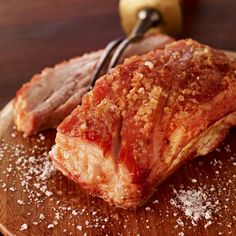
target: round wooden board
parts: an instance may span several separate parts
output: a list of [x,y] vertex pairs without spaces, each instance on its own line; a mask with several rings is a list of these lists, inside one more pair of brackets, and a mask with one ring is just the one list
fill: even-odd
[[[136,211],[120,209],[110,206],[102,200],[88,195],[77,185],[58,172],[52,173],[48,176],[44,171],[49,160],[48,153],[54,142],[55,131],[50,130],[37,137],[25,138],[14,129],[12,118],[12,102],[0,114],[0,135],[1,139],[0,150],[0,231],[6,235],[107,235],[222,235],[236,235],[235,220],[236,207],[235,202],[236,195],[235,191],[236,169],[236,129],[232,129],[221,149],[206,156],[197,158],[182,167],[159,187],[146,205]],[[209,204],[204,211],[199,220],[194,221],[192,216],[188,218],[185,204],[185,213],[183,207],[185,203],[176,200],[182,195],[189,194],[190,197],[200,193],[200,197],[204,199],[204,204]],[[198,210],[195,214],[202,214]],[[206,209],[210,209],[207,214]]]

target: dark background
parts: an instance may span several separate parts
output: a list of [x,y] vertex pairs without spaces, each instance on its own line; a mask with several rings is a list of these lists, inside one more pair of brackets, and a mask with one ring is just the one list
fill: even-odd
[[[108,41],[120,36],[123,34],[119,22],[119,18],[117,8],[118,4],[118,0],[42,0],[38,1],[34,0],[0,0],[0,108],[15,95],[15,93],[22,83],[28,81],[34,73],[39,73],[45,66],[51,66],[61,61],[81,54],[87,51],[91,51],[105,46]],[[183,0],[184,12],[184,23],[183,32],[180,37],[191,37],[214,47],[236,51],[236,0]]]

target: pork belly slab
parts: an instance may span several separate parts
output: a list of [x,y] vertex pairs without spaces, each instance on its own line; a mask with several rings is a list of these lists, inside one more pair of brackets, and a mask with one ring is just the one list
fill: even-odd
[[[34,76],[30,82],[25,84],[17,93],[15,100],[14,110],[15,116],[15,122],[18,130],[24,132],[25,136],[31,135],[48,128],[55,128],[66,116],[70,114],[77,105],[81,103],[82,96],[87,92],[89,83],[91,79],[96,65],[99,59],[102,54],[103,50],[90,53],[63,63],[57,65],[53,68],[47,68],[40,74]],[[129,46],[124,53],[122,60],[127,57],[137,54],[141,55],[155,49],[164,47],[168,43],[172,42],[174,40],[166,35],[156,34],[152,34],[144,38],[144,39]]]
[[109,74],[102,77],[97,81],[94,89],[83,97],[82,105],[78,106],[59,126],[56,138],[56,143],[50,154],[56,168],[83,187],[88,192],[122,208],[134,208],[143,204],[152,194],[156,186],[171,174],[180,165],[191,158],[209,153],[224,139],[230,127],[236,124],[236,67],[223,53],[189,39],[168,44],[164,50],[156,50],[142,56],[135,56],[126,60],[124,64],[116,67]]

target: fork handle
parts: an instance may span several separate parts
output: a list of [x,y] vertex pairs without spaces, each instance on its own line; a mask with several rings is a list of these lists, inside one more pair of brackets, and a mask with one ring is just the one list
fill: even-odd
[[182,16],[180,4],[180,0],[120,0],[119,5],[119,10],[121,21],[122,26],[126,34],[130,35],[137,23],[139,19],[139,13],[143,10],[150,9],[158,11],[161,15],[161,22],[150,30],[153,31],[157,31],[161,33],[165,33],[169,35],[175,36],[179,34],[181,30],[182,20]]

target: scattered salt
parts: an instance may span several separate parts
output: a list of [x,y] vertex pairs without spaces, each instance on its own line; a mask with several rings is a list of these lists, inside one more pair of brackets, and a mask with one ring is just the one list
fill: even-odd
[[200,219],[204,219],[208,220],[212,217],[212,213],[216,208],[216,203],[211,202],[206,192],[200,187],[197,189],[179,190],[178,193],[175,189],[174,191],[175,195],[176,195],[174,199],[171,199],[170,203],[177,208],[181,209],[184,213],[186,217],[190,219],[193,225],[197,225],[196,224]]
[[[28,194],[27,203],[21,200],[17,200],[18,205],[29,204],[35,203],[38,209],[45,206],[45,200],[53,194],[61,196],[64,194],[64,190],[56,190],[52,192],[50,188],[51,184],[47,182],[51,177],[55,171],[49,158],[47,150],[43,147],[40,147],[40,142],[37,141],[38,144],[26,150],[22,144],[11,145],[6,143],[0,147],[0,160],[6,156],[6,152],[12,151],[12,155],[3,174],[17,177],[24,188],[23,192]],[[173,225],[174,228],[185,227],[189,227],[186,217],[192,225],[197,225],[199,220],[203,221],[205,228],[214,223],[213,218],[213,213],[218,211],[220,204],[218,200],[211,197],[211,195],[216,195],[220,191],[228,194],[229,186],[235,181],[236,175],[232,174],[231,180],[224,180],[225,187],[218,188],[218,184],[209,186],[208,189],[203,187],[193,188],[186,188],[185,184],[181,186],[181,190],[175,192],[175,197],[171,199],[171,205],[172,209],[168,208],[164,213],[160,211],[161,214],[167,217],[172,215],[176,218],[177,227]],[[81,231],[85,224],[85,228],[97,228],[104,229],[109,221],[109,218],[101,214],[98,210],[94,211],[87,210],[87,207],[79,208],[75,208],[69,203],[65,203],[61,200],[57,200],[55,207],[51,208],[55,215],[52,220],[51,218],[48,225],[48,220],[42,212],[33,219],[33,214],[26,213],[32,217],[32,224],[37,225],[44,222],[49,229],[55,227],[65,217],[71,219],[69,225],[73,226]],[[223,166],[223,162],[214,157],[210,163],[214,166],[215,174],[222,172],[218,170]],[[5,191],[16,191],[15,183],[11,186],[7,186],[0,178],[0,186]],[[79,216],[88,217],[83,225],[76,225],[72,219],[77,219]],[[173,211],[173,207],[184,212],[184,216]],[[235,155],[230,158],[232,165],[236,166]],[[228,195],[225,197],[225,202],[233,201],[231,197]],[[19,230],[24,230],[28,228],[28,224],[23,224]],[[144,217],[141,221],[146,222],[145,227],[149,229],[148,221]],[[122,223],[119,219],[119,214],[111,218],[117,219],[118,224]],[[223,149],[231,153],[230,145]],[[39,136],[38,140],[44,140],[45,136]],[[197,161],[199,166],[205,164],[201,161]],[[197,179],[191,179],[191,183],[196,183]],[[228,212],[228,206],[225,205],[220,209],[225,208]],[[73,233],[62,229],[68,235]],[[177,234],[180,236],[184,235],[184,231]],[[156,204],[160,201],[155,200],[151,203]],[[12,163],[16,163],[16,167],[12,168]],[[151,207],[146,207],[145,210],[150,211]],[[123,228],[128,228],[127,224],[123,224]],[[229,229],[233,225],[225,224]],[[123,221],[129,222],[128,218]],[[155,205],[152,205],[154,210]],[[236,218],[232,217],[235,221]]]

